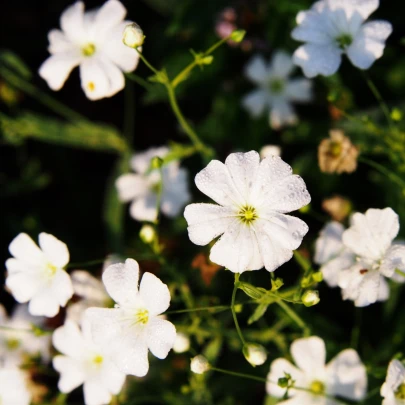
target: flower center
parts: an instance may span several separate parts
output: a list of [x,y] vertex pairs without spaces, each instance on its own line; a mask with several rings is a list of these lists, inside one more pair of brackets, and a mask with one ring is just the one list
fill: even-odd
[[46,262],[45,270],[46,274],[50,277],[53,277],[57,271],[58,269],[58,267],[54,265],[53,264],[48,262],[47,264]]
[[136,311],[135,316],[135,320],[136,318],[135,324],[141,324],[145,325],[148,322],[149,318],[149,311],[145,309],[140,309]]
[[245,206],[239,211],[237,215],[242,222],[248,225],[249,225],[255,221],[258,217],[257,213],[255,208],[251,206]]
[[329,152],[333,157],[337,157],[341,154],[342,150],[342,145],[340,142],[336,142],[332,141],[330,144]]
[[6,340],[6,345],[9,350],[15,350],[19,348],[21,344],[20,340],[13,338],[9,338],[11,339]]
[[395,397],[398,399],[405,400],[405,381],[404,383],[400,385],[395,393]]
[[95,86],[94,82],[91,81],[87,83],[87,87],[89,91],[93,92],[95,90]]
[[284,81],[285,80],[279,79],[273,79],[269,81],[269,88],[271,92],[275,94],[279,94],[283,91],[285,86]]
[[322,382],[318,380],[314,380],[311,384],[309,388],[310,388],[311,392],[317,395],[321,395],[325,393],[325,384]]
[[336,41],[340,49],[344,50],[349,46],[352,44],[353,40],[352,36],[349,34],[343,34],[336,38]]
[[91,56],[95,53],[96,49],[95,45],[93,43],[89,43],[82,47],[82,51],[83,55],[87,57]]
[[93,365],[99,368],[99,366],[100,368],[102,364],[104,360],[104,359],[102,355],[97,355],[93,357],[92,361]]

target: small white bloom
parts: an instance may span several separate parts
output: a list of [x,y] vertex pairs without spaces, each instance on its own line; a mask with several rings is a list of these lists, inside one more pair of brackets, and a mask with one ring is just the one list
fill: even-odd
[[242,103],[244,107],[253,117],[257,117],[263,114],[267,109],[269,112],[269,120],[270,126],[274,129],[278,129],[285,125],[291,125],[297,123],[298,119],[290,102],[298,102],[305,103],[311,101],[312,97],[312,82],[303,78],[288,78],[294,69],[294,65],[290,55],[282,51],[277,51],[268,65],[262,56],[254,56],[248,63],[245,70],[245,76],[259,88],[253,91],[243,98]]
[[302,68],[306,76],[310,78],[320,74],[328,77],[337,71],[341,63],[342,54],[346,54],[352,64],[361,69],[368,69],[375,61],[383,55],[386,40],[392,31],[391,23],[380,20],[369,22],[364,21],[379,7],[379,0],[322,0],[314,3],[310,10],[299,12],[296,19],[298,26],[292,32],[292,38],[306,43],[296,50],[293,56],[294,63]]
[[111,349],[111,358],[122,372],[140,377],[145,376],[149,370],[148,351],[160,359],[166,358],[176,339],[176,331],[174,325],[166,320],[162,319],[159,315],[166,311],[170,303],[170,293],[167,286],[151,273],[144,273],[138,290],[139,274],[139,267],[137,261],[128,258],[124,264],[116,264],[109,267],[103,274],[102,278],[108,293],[117,304],[115,308],[109,309],[91,308],[86,311],[86,315],[91,323],[92,336],[95,343]]
[[202,355],[198,355],[191,359],[190,367],[192,372],[198,374],[202,374],[208,371],[210,367],[208,360],[203,356]]
[[82,331],[74,321],[67,320],[64,325],[56,329],[52,338],[54,347],[63,354],[55,356],[53,360],[53,366],[61,375],[58,384],[59,390],[64,393],[68,393],[83,384],[85,405],[101,405],[110,403],[112,395],[116,395],[120,392],[125,381],[125,374],[119,371],[111,360],[109,351],[94,344],[91,338],[90,325],[85,321],[82,322]]
[[321,395],[337,396],[355,401],[361,400],[365,397],[367,388],[367,380],[366,369],[355,350],[347,349],[340,353],[326,365],[326,351],[324,341],[318,337],[313,337],[298,339],[292,343],[290,351],[296,367],[283,357],[272,362],[266,387],[267,393],[275,397],[280,398],[284,396],[286,390],[278,385],[278,380],[285,377],[285,373],[289,373],[294,381],[294,386],[301,389],[290,388],[288,393],[291,398],[285,401],[278,402],[282,405],[339,405],[340,401]]
[[0,303],[0,325],[10,329],[1,330],[0,337],[0,362],[7,366],[20,366],[27,361],[27,357],[33,357],[39,355],[45,363],[50,359],[50,335],[46,334],[37,337],[32,331],[33,326],[42,326],[44,322],[44,318],[40,317],[35,317],[29,314],[27,305],[17,305],[14,309],[11,317],[9,319],[4,308]]
[[152,243],[155,238],[156,234],[155,229],[154,230],[153,226],[149,225],[145,224],[147,225],[143,225],[140,231],[139,235],[141,239],[144,243],[148,244]]
[[174,217],[178,215],[182,208],[190,199],[190,195],[188,189],[187,173],[186,169],[179,167],[179,161],[170,162],[162,167],[162,176],[159,169],[150,170],[151,162],[154,157],[164,158],[169,153],[169,149],[165,147],[158,148],[151,148],[145,152],[141,153],[135,154],[131,160],[131,167],[135,173],[130,173],[122,175],[117,179],[116,184],[120,200],[124,202],[132,201],[130,208],[130,214],[135,220],[142,221],[155,221],[158,213],[157,208],[157,199],[160,186],[162,186],[161,194],[160,209],[163,213],[169,217]]
[[27,386],[27,378],[26,374],[22,371],[15,367],[7,367],[1,368],[0,366],[0,405],[29,405],[31,401],[31,396]]
[[222,235],[211,249],[210,260],[236,273],[241,273],[248,270],[258,270],[264,266],[268,271],[273,271],[293,257],[293,250],[299,247],[308,227],[302,220],[285,214],[307,205],[311,200],[303,179],[297,175],[293,175],[291,167],[279,157],[271,156],[261,161],[258,152],[252,151],[247,153],[234,153],[228,156],[224,165],[221,161],[214,160],[196,176],[195,181],[198,188],[218,204],[192,204],[186,207],[184,215],[188,223],[189,240],[198,245],[206,245],[219,236]]
[[134,23],[127,25],[124,30],[123,37],[123,43],[127,46],[132,48],[136,48],[141,46],[143,44],[145,37],[142,30],[138,24]]
[[9,244],[9,251],[14,258],[11,258],[6,261],[6,266],[8,273],[6,280],[6,286],[11,292],[14,298],[20,303],[25,303],[29,301],[29,311],[32,315],[52,317],[56,315],[59,311],[60,306],[64,307],[73,294],[73,289],[70,277],[63,268],[69,263],[69,252],[66,244],[57,239],[52,235],[45,233],[40,233],[39,238],[40,249],[26,233],[21,233]]
[[179,332],[178,332],[174,343],[173,350],[176,353],[183,353],[189,350],[190,346],[190,341],[189,336],[183,333]]
[[405,367],[400,361],[395,359],[391,361],[388,368],[386,380],[385,381],[381,388],[381,395],[384,399],[381,405],[403,405],[405,402]]
[[267,353],[265,349],[262,345],[249,343],[244,346],[243,353],[246,359],[253,367],[263,365],[267,359]]
[[261,159],[263,159],[270,156],[281,156],[281,147],[277,145],[266,145],[262,147],[260,151],[260,155]]
[[122,41],[122,37],[125,27],[132,21],[125,21],[126,9],[118,0],[108,0],[101,8],[84,13],[84,2],[78,1],[68,7],[62,14],[60,20],[61,30],[54,29],[49,32],[48,37],[50,44],[48,49],[51,55],[41,66],[39,70],[40,76],[47,81],[50,88],[55,91],[60,90],[71,72],[75,67],[80,65],[80,75],[82,88],[88,98],[94,100],[112,96],[124,88],[125,80],[123,73],[133,71],[137,66],[139,59],[137,51],[124,45]]

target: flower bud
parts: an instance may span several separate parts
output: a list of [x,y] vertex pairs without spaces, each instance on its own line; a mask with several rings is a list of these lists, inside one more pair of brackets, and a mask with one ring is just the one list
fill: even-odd
[[314,306],[320,302],[319,293],[318,291],[314,290],[308,290],[303,294],[302,299],[302,301],[305,306],[308,307]]
[[270,156],[281,156],[281,147],[277,145],[266,145],[262,147],[260,151],[260,157],[263,159]]
[[151,160],[151,168],[154,169],[159,169],[161,168],[163,164],[163,160],[162,158],[158,156],[154,156]]
[[246,359],[253,367],[261,365],[266,361],[267,357],[267,353],[265,349],[262,345],[249,343],[243,346],[243,353]]
[[278,386],[282,388],[287,388],[289,381],[289,379],[285,377],[283,377],[278,379]]
[[246,33],[246,31],[244,30],[237,30],[233,31],[230,37],[231,40],[237,43],[239,43],[243,40]]
[[178,332],[174,343],[173,350],[176,353],[183,353],[189,350],[190,346],[190,341],[189,337],[185,334],[180,332]]
[[312,278],[316,283],[317,281],[317,283],[322,281],[323,279],[323,273],[320,271],[312,273]]
[[136,48],[141,46],[144,42],[145,37],[142,30],[138,24],[134,23],[127,25],[124,30],[123,37],[123,43],[127,46],[131,48]]
[[197,374],[202,374],[208,371],[210,367],[208,360],[203,356],[202,355],[198,355],[191,359],[191,365],[190,363],[191,371]]
[[139,235],[141,240],[146,244],[148,244],[152,243],[156,235],[155,230],[151,225],[144,225],[141,229]]

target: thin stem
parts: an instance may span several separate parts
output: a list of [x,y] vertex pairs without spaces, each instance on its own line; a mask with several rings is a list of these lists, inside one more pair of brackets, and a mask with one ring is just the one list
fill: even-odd
[[141,51],[137,48],[134,49],[138,52],[138,54],[141,59],[145,64],[154,74],[158,74],[159,72],[144,56]]
[[280,301],[276,301],[276,302],[285,312],[303,331],[304,336],[309,336],[310,334],[310,330],[305,323],[297,313],[293,310],[285,303],[283,301],[279,300]]
[[362,321],[362,316],[361,318],[362,313],[361,308],[356,308],[355,311],[355,322],[354,326],[352,330],[351,343],[351,347],[356,350],[357,350],[359,340],[360,336],[361,325]]
[[175,314],[177,314],[193,312],[202,311],[208,311],[212,310],[219,311],[227,310],[231,309],[231,306],[225,306],[224,305],[220,306],[202,307],[188,309],[169,311],[164,313],[168,315]]
[[210,366],[210,370],[214,371],[233,376],[238,377],[244,378],[261,382],[267,383],[267,379],[262,377],[252,375],[241,373],[231,371],[214,367]]
[[130,80],[138,84],[143,87],[147,90],[149,90],[151,87],[150,83],[149,83],[145,80],[139,76],[133,73],[126,73],[125,76]]
[[235,278],[231,304],[232,315],[234,320],[235,326],[243,346],[246,344],[244,343],[246,343],[239,325],[235,309],[235,303],[236,293],[238,289],[238,284],[240,275],[239,273],[235,273]]

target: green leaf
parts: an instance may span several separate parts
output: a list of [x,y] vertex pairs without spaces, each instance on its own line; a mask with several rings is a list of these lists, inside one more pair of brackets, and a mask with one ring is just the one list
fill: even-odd
[[221,336],[218,336],[210,341],[207,345],[203,351],[203,354],[207,359],[210,363],[213,363],[218,357],[223,344],[223,340]]
[[12,52],[7,50],[5,50],[0,52],[0,61],[6,65],[16,73],[28,80],[32,78],[32,72],[19,56]]
[[267,310],[268,306],[268,304],[259,304],[256,308],[255,310],[248,320],[248,323],[249,325],[257,321],[264,315]]

